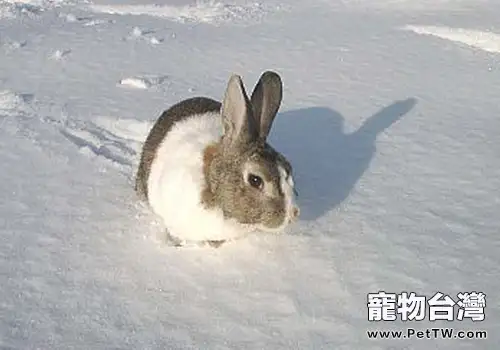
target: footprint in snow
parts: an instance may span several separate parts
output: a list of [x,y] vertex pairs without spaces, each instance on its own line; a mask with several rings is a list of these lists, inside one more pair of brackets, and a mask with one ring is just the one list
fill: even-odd
[[84,23],[83,26],[89,27],[94,26],[100,25],[103,24],[113,24],[116,22],[113,20],[106,20],[92,19],[94,20],[89,20],[89,21]]
[[0,90],[0,114],[7,115],[16,115],[28,111],[30,108],[30,104],[33,100],[34,96],[30,94],[22,94],[9,90]]
[[68,22],[73,23],[88,20],[90,20],[90,17],[78,17],[75,15],[70,13],[66,14],[64,13],[60,13],[58,17],[65,19]]
[[12,19],[26,16],[27,17],[32,19],[36,18],[40,16],[44,10],[42,7],[26,3],[19,1],[0,1],[0,18],[5,18]]
[[83,26],[87,27],[101,25],[99,24],[115,23],[115,21],[106,19],[107,20],[98,19],[94,19],[91,17],[80,17],[70,13],[66,14],[62,13],[58,16],[64,19],[65,20],[69,23],[82,23]]
[[0,46],[1,46],[7,50],[5,51],[14,51],[22,48],[26,46],[27,45],[27,41],[23,40],[24,41],[18,41],[12,40],[6,39],[8,40],[0,41]]
[[61,60],[71,53],[71,50],[69,49],[60,49],[62,50],[57,50],[53,52],[50,56],[51,59],[56,60]]
[[40,145],[39,131],[37,127],[34,127],[33,119],[37,117],[38,102],[34,94],[17,92],[9,89],[0,90],[0,128],[10,134],[19,136],[31,141],[33,145]]
[[115,21],[110,19],[95,19],[91,17],[83,16],[77,16],[71,13],[60,13],[58,18],[63,18],[66,22],[71,23],[80,23],[85,27],[90,27],[95,26],[101,24],[111,23],[115,23]]
[[149,36],[155,32],[151,30],[143,30],[138,27],[134,27],[130,34],[126,37],[125,36],[124,40],[140,40],[148,42],[153,45],[157,45],[165,41],[161,38],[157,38],[156,36]]
[[103,159],[120,168],[125,168],[129,170],[136,162],[141,149],[142,144],[147,135],[151,122],[107,117],[97,117],[92,121],[81,124],[74,123],[67,125],[61,129],[61,133],[71,142],[77,146],[82,154],[89,157],[96,157]]
[[119,86],[127,88],[142,89],[148,89],[162,84],[166,81],[167,77],[165,76],[131,76],[133,77],[128,77],[120,80],[118,83]]

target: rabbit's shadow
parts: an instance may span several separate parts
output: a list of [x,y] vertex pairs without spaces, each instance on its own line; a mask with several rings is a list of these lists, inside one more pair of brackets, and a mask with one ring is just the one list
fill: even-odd
[[314,107],[282,112],[278,115],[273,126],[275,132],[270,135],[270,142],[291,161],[294,171],[296,186],[299,194],[298,201],[301,208],[301,220],[309,221],[317,219],[343,202],[367,169],[376,151],[376,137],[409,112],[416,105],[416,99],[410,98],[389,105],[367,119],[359,129],[352,133],[345,133],[343,129],[344,125],[344,118],[337,112],[327,107]]

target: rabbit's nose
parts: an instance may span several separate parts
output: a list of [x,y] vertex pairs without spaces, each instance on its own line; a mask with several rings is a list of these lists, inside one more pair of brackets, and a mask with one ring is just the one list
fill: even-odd
[[300,214],[300,209],[296,206],[295,205],[292,209],[292,216],[294,219],[297,218]]

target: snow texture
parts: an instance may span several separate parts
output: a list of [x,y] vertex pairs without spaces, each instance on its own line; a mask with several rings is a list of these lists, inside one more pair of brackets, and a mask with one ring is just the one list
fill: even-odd
[[[0,1],[0,220],[0,349],[498,349],[500,321],[498,291],[500,287],[500,63],[498,1],[404,0],[271,0],[261,3],[243,0],[200,1],[190,0],[8,1]],[[171,104],[196,94],[221,99],[229,74],[240,73],[250,90],[265,69],[278,70],[284,80],[284,101],[270,136],[272,145],[292,161],[301,210],[300,220],[281,235],[257,234],[218,248],[175,248],[166,244],[160,222],[132,190],[141,147],[154,120]],[[430,297],[438,291],[454,297],[460,292],[480,291],[486,294],[485,321],[368,322],[367,294],[382,290],[389,293],[412,292]],[[368,339],[366,330],[404,330],[410,326],[418,330],[437,327],[488,331],[488,339]]]
[[408,26],[405,28],[419,34],[433,35],[440,38],[468,45],[489,52],[496,53],[500,53],[500,35],[495,33],[476,30],[471,30],[460,28],[454,28],[431,26]]

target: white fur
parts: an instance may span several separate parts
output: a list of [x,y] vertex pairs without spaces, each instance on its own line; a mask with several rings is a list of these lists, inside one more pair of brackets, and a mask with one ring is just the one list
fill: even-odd
[[239,224],[235,221],[224,219],[221,209],[206,210],[201,203],[201,191],[205,184],[203,172],[203,151],[211,143],[218,140],[222,131],[221,121],[219,113],[208,113],[188,118],[182,122],[177,122],[158,148],[156,156],[152,163],[148,184],[148,192],[149,202],[154,212],[161,217],[170,235],[186,241],[221,240],[236,238],[243,236],[250,231],[249,227]]
[[282,166],[279,166],[280,178],[280,185],[282,190],[284,194],[285,202],[286,213],[285,220],[281,226],[281,230],[282,229],[293,220],[294,216],[293,211],[298,209],[295,199],[294,187],[294,183],[293,178],[291,174],[287,174],[285,170]]
[[281,225],[275,228],[271,229],[259,224],[259,229],[269,232],[275,232],[275,233],[283,231],[288,224],[294,219],[293,211],[298,208],[295,199],[294,187],[294,183],[292,175],[287,175],[286,170],[282,166],[278,166],[279,171],[280,175],[280,185],[284,195],[285,205],[286,214],[284,220]]

